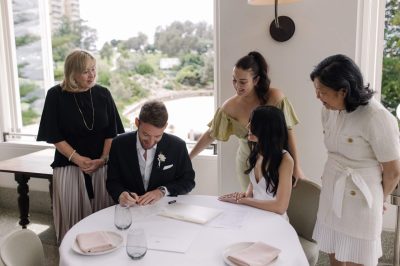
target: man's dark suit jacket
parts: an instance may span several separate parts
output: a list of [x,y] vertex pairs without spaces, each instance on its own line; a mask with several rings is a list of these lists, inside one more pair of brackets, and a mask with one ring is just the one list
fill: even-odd
[[[185,142],[181,139],[175,136],[165,133],[163,135],[157,146],[151,172],[147,191],[145,190],[141,176],[136,146],[137,132],[129,132],[118,136],[113,140],[109,156],[108,169],[108,173],[106,185],[109,193],[115,202],[118,202],[119,196],[122,192],[127,191],[136,193],[140,196],[161,186],[165,186],[168,190],[170,195],[175,196],[181,194],[185,194],[191,191],[195,185],[194,179],[195,175],[188,153]],[[160,165],[158,159],[160,154],[165,156],[165,161],[160,160]]]

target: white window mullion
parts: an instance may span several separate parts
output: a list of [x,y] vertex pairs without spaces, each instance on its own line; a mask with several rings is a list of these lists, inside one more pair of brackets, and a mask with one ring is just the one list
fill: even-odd
[[46,91],[54,85],[54,77],[53,60],[52,53],[50,20],[49,1],[38,1],[39,16],[39,20],[41,36],[41,46],[42,54],[44,87]]
[[369,82],[372,89],[373,89],[377,92],[375,97],[380,98],[382,70],[382,63],[384,40],[385,0],[359,0],[358,5],[358,18],[357,23],[358,33],[356,41],[356,55],[355,62],[359,65],[364,77],[365,82]]
[[1,128],[2,133],[5,131],[20,132],[22,127],[22,123],[20,99],[19,91],[18,74],[16,54],[12,6],[11,0],[0,1],[0,21],[0,32],[1,36],[0,41],[0,96],[1,108],[0,106],[1,114]]

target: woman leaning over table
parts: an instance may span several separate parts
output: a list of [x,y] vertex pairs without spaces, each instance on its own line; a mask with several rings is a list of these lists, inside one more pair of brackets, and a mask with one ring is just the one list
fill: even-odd
[[89,52],[81,50],[75,50],[67,56],[64,66],[64,79],[62,83],[51,88],[47,93],[39,129],[37,140],[54,144],[56,148],[54,160],[51,165],[53,169],[53,213],[57,240],[61,241],[67,231],[76,223],[93,212],[112,205],[112,201],[106,190],[105,185],[107,169],[106,165],[112,140],[117,134],[124,132],[120,118],[110,92],[104,87],[96,84],[96,60]]
[[382,254],[381,241],[382,220],[385,200],[394,189],[400,178],[400,150],[398,124],[395,118],[373,96],[373,92],[368,86],[364,86],[363,78],[359,69],[351,59],[343,55],[335,55],[327,58],[317,65],[310,76],[315,86],[317,98],[321,101],[324,106],[322,110],[322,119],[325,145],[328,151],[328,157],[322,177],[322,188],[316,225],[314,231],[313,237],[318,243],[321,250],[329,254],[331,265],[377,265],[378,259]]
[[192,159],[209,145],[216,139],[222,141],[227,141],[231,135],[236,135],[239,140],[239,145],[236,156],[236,170],[238,178],[243,190],[247,189],[249,182],[249,175],[244,172],[249,168],[247,159],[250,154],[250,150],[247,139],[247,126],[252,110],[261,105],[270,105],[275,106],[282,110],[285,116],[288,129],[289,143],[289,149],[295,163],[293,176],[296,178],[305,178],[299,164],[293,126],[298,123],[298,119],[291,104],[284,94],[279,90],[274,88],[270,88],[270,80],[268,76],[268,66],[265,59],[260,53],[254,51],[238,60],[233,69],[233,84],[236,94],[224,102],[224,103],[216,112],[213,119],[209,124],[209,128],[200,138],[190,153],[190,158]]

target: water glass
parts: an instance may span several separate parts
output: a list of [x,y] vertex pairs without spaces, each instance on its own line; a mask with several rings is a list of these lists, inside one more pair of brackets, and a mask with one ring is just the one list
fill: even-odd
[[114,223],[116,227],[120,230],[125,230],[129,228],[132,223],[132,217],[129,206],[125,206],[118,204],[114,206],[116,207],[115,208]]
[[145,233],[143,228],[135,228],[135,229],[128,232],[127,237],[126,251],[129,257],[135,260],[142,259],[140,258],[144,257],[147,251],[147,242]]

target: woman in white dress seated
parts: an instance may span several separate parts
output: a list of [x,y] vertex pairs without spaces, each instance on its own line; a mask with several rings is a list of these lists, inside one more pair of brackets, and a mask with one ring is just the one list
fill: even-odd
[[250,168],[245,171],[250,177],[250,182],[246,192],[236,192],[221,196],[218,200],[247,205],[257,208],[277,213],[282,215],[286,215],[291,193],[292,185],[292,177],[294,166],[294,162],[292,157],[288,151],[288,136],[285,118],[281,110],[273,106],[259,106],[253,110],[248,127],[248,140],[250,141],[251,151],[248,160]]

